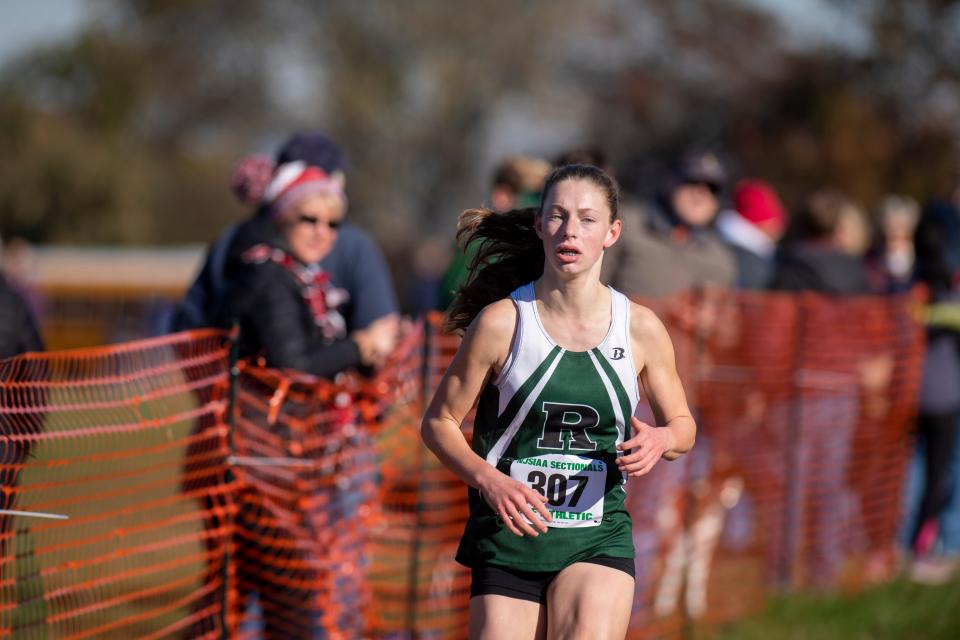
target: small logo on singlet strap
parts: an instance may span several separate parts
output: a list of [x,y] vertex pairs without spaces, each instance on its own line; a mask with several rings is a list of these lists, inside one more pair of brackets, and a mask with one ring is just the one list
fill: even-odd
[[614,347],[612,350],[611,360],[619,360],[625,358],[625,352],[624,348]]

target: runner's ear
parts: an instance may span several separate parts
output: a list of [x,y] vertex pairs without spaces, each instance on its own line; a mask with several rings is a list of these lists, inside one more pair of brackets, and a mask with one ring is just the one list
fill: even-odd
[[622,230],[622,223],[620,219],[615,219],[612,223],[603,245],[604,248],[608,248],[617,242]]

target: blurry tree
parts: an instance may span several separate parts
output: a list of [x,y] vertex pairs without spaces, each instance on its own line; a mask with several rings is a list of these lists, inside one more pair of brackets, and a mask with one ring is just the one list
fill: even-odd
[[454,3],[443,0],[423,0],[414,4],[382,3],[375,12],[362,3],[342,2],[327,3],[322,13],[321,45],[329,72],[330,127],[345,144],[356,168],[351,179],[357,187],[355,200],[359,210],[375,220],[385,238],[415,240],[421,229],[438,218],[452,235],[453,219],[464,202],[464,190],[483,198],[486,190],[476,188],[490,111],[505,95],[534,93],[554,72],[558,62],[550,58],[577,4],[571,0],[520,2],[497,0],[479,3]]
[[504,150],[552,155],[571,142],[599,143],[624,170],[624,181],[638,190],[651,190],[656,172],[675,150],[690,144],[711,145],[738,162],[739,173],[771,178],[792,201],[824,181],[840,185],[867,202],[894,188],[922,197],[942,189],[943,177],[958,156],[960,21],[957,3],[901,0],[842,0],[829,6],[867,34],[865,44],[790,39],[782,22],[758,3],[744,0],[601,0],[586,4],[573,0],[376,2],[277,0],[90,0],[95,19],[75,40],[29,53],[0,71],[0,180],[0,230],[40,241],[155,243],[209,240],[223,224],[243,213],[226,190],[231,164],[248,150],[268,150],[293,129],[316,126],[332,133],[348,150],[351,211],[400,257],[425,233],[451,234],[455,213],[484,199],[490,166]]
[[270,6],[259,2],[182,2],[97,3],[104,15],[74,41],[34,52],[9,66],[0,80],[0,142],[9,153],[0,158],[0,213],[5,233],[23,235],[35,241],[156,243],[206,240],[238,212],[226,189],[226,172],[248,135],[269,120],[259,74],[265,62],[256,56],[256,40],[270,37],[259,29],[257,8]]
[[[646,10],[658,21],[656,45],[662,58],[642,56],[616,71],[620,80],[613,95],[599,94],[595,134],[610,148],[620,147],[626,185],[642,192],[653,189],[671,154],[689,145],[713,146],[733,161],[734,174],[767,177],[783,191],[788,202],[795,204],[810,190],[827,183],[841,187],[870,206],[887,191],[908,192],[921,199],[944,192],[960,161],[960,87],[957,82],[960,59],[960,3],[901,0],[845,0],[830,9],[845,12],[849,24],[862,25],[868,36],[867,47],[847,46],[842,40],[831,43],[809,42],[803,47],[791,46],[771,16],[729,10],[734,3],[645,2]],[[620,25],[645,24],[643,20],[628,19],[621,4],[613,3]]]
[[889,94],[872,91],[869,85],[875,80],[870,61],[826,61],[806,58],[795,60],[783,78],[770,86],[759,101],[738,115],[732,126],[730,147],[739,159],[745,173],[767,177],[780,187],[787,202],[796,205],[804,195],[819,186],[829,184],[839,187],[871,207],[887,192],[909,193],[923,200],[946,192],[951,170],[958,158],[954,123],[932,120],[918,123],[910,109],[902,110]]

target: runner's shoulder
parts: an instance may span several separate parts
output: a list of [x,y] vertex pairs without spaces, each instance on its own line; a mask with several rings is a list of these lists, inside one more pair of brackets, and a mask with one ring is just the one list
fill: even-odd
[[484,334],[486,336],[505,336],[509,340],[516,324],[517,312],[515,305],[508,297],[496,301],[483,308],[474,320],[472,324],[475,332]]
[[661,339],[667,335],[666,329],[663,323],[653,310],[636,302],[630,301],[630,332],[633,339],[642,343],[652,339]]
[[511,299],[503,299],[494,302],[484,307],[473,321],[468,329],[466,337],[477,347],[489,352],[493,359],[498,360],[508,352],[512,340],[517,318],[517,311]]

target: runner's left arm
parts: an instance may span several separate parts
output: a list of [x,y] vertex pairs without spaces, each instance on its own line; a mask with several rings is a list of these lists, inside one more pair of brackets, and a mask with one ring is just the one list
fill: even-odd
[[653,312],[639,305],[633,304],[631,312],[631,336],[635,354],[639,354],[638,370],[640,382],[654,415],[656,426],[646,424],[635,417],[630,418],[635,433],[634,437],[620,445],[620,449],[629,453],[618,458],[619,468],[632,477],[647,474],[660,459],[674,460],[691,449],[695,441],[696,428],[676,366],[674,350],[671,339],[662,323]]

